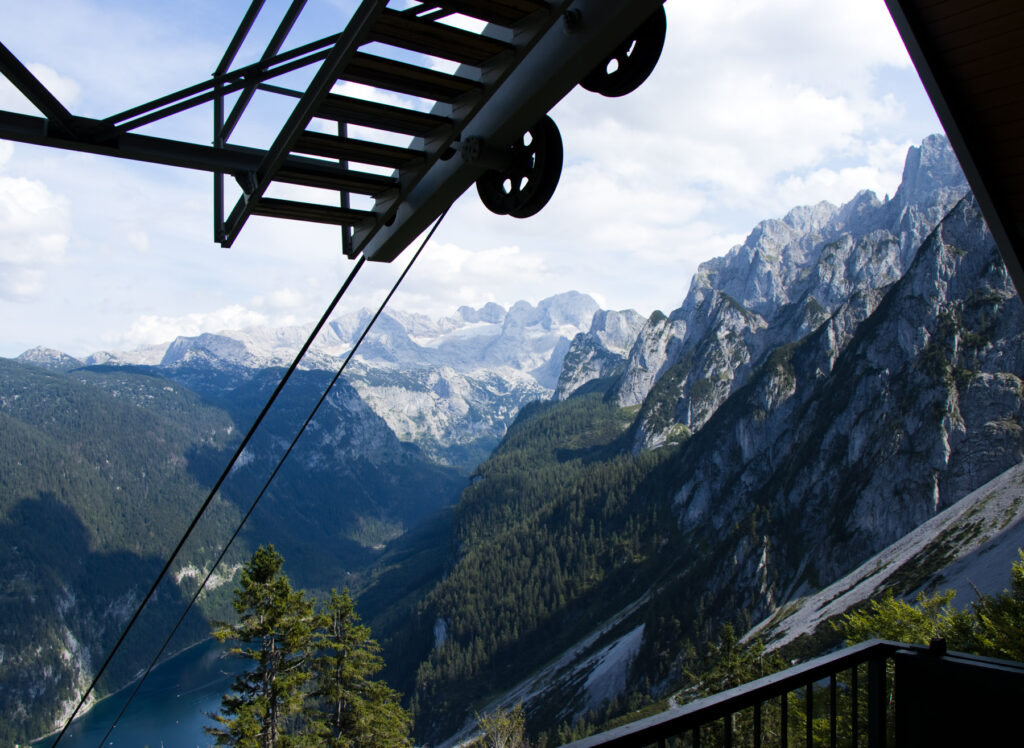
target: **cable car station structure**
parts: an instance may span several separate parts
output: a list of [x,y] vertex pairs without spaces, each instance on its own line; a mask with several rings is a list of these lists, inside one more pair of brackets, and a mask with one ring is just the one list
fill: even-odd
[[[475,182],[483,203],[494,212],[524,218],[539,212],[555,190],[562,165],[562,145],[558,129],[546,113],[577,84],[604,95],[621,96],[644,82],[660,56],[666,29],[662,0],[449,0],[411,3],[363,0],[342,31],[282,53],[281,49],[307,1],[293,0],[258,63],[232,69],[233,61],[262,9],[265,0],[253,0],[210,79],[102,120],[74,116],[0,41],[0,70],[44,116],[37,117],[0,111],[0,138],[212,172],[214,176],[214,239],[229,248],[252,215],[340,225],[345,255],[389,262]],[[231,136],[257,90],[296,100],[290,115],[267,150],[232,145]],[[212,101],[214,113],[212,145],[164,139],[134,132],[144,126]],[[332,92],[345,81],[432,102],[429,111],[383,104]],[[275,183],[314,188],[329,199],[301,201],[266,195]],[[350,125],[412,140],[407,147],[347,136]],[[298,70],[314,71],[305,91],[275,85],[275,79]],[[423,66],[424,58],[439,58],[459,66],[453,74]],[[486,25],[477,33],[444,21],[455,15]],[[226,203],[225,177],[232,178],[242,193],[229,210]],[[372,207],[354,207],[353,195],[372,199]],[[323,132],[333,122],[335,133]]]

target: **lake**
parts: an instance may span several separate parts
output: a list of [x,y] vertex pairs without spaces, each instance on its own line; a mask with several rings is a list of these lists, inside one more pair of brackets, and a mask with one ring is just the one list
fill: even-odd
[[[205,714],[219,710],[221,696],[229,690],[235,673],[243,666],[241,659],[221,659],[224,647],[213,639],[178,655],[159,666],[151,673],[104,745],[139,748],[143,746],[172,748],[213,745],[213,740],[204,734],[202,726],[215,724]],[[59,744],[59,748],[96,748],[131,692],[133,686],[103,700],[74,722]],[[39,747],[52,745],[55,735],[32,744]]]

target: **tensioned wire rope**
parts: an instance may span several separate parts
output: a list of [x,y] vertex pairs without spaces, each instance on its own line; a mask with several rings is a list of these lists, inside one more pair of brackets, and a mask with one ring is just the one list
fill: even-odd
[[[195,528],[280,394],[364,264],[366,258],[363,254],[296,355],[293,361],[239,445],[145,596],[107,657],[52,744],[50,748],[56,748],[123,643]],[[358,349],[447,214],[447,207],[435,222],[348,354],[312,410],[300,428],[229,539],[146,669],[99,744],[101,747],[115,728],[144,682],[155,666],[207,584],[304,432],[315,416]]]

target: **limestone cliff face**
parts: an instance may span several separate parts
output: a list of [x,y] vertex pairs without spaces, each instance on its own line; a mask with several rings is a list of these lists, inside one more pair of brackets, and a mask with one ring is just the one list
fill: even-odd
[[[715,551],[738,560],[709,583],[719,596],[744,598],[755,617],[802,590],[818,589],[1024,458],[1024,311],[972,197],[963,198],[926,240],[904,277],[886,289],[867,289],[853,296],[810,336],[777,348],[683,450],[678,468],[679,484],[675,499],[680,525]],[[734,539],[728,529],[756,513],[760,545]]]
[[643,405],[643,416],[636,432],[635,449],[652,448],[683,437],[700,428],[732,392],[742,387],[777,347],[809,335],[856,297],[887,287],[905,273],[920,243],[955,203],[967,192],[967,185],[945,137],[932,136],[908,153],[901,186],[894,197],[882,202],[871,192],[862,192],[840,208],[826,203],[794,209],[783,218],[761,222],[743,243],[723,256],[702,264],[681,307],[666,320],[660,318],[641,332],[615,394],[621,406]]
[[[631,431],[634,455],[675,444],[657,481],[666,483],[679,543],[665,557],[656,585],[637,589],[637,606],[650,606],[637,661],[654,662],[673,647],[659,623],[672,610],[680,621],[782,618],[788,604],[828,586],[1024,458],[1024,308],[944,137],[931,137],[908,154],[903,183],[894,197],[881,201],[866,191],[841,208],[820,203],[758,225],[744,244],[701,266],[681,307],[668,316],[657,313],[645,322],[610,393],[620,406],[639,408]],[[580,688],[569,679],[559,684],[561,698],[573,700]],[[573,672],[585,670],[585,662],[565,655],[558,662]],[[633,496],[639,505],[657,501],[656,493]],[[567,384],[583,366],[562,371]],[[646,687],[637,679],[618,691]]]
[[[659,696],[652,673],[664,678],[666,669],[642,670],[678,658],[680,630],[697,639],[725,622],[783,621],[809,595],[821,609],[846,589],[838,582],[885,548],[896,548],[945,509],[1024,460],[1024,310],[971,194],[964,197],[936,224],[895,281],[866,283],[812,315],[790,301],[782,314],[746,295],[747,307],[726,292],[702,286],[686,310],[648,320],[631,352],[631,364],[645,362],[651,383],[633,428],[680,444],[665,452],[656,479],[632,494],[639,523],[666,487],[671,519],[660,523],[667,537],[654,571],[631,589],[635,602],[595,623],[592,634],[564,652],[552,652],[550,664],[499,698],[508,706],[523,701],[532,713],[545,714],[550,703],[568,704],[560,720],[594,707],[593,692],[608,698],[636,690]],[[600,664],[619,643],[637,643],[628,653],[639,664],[624,682],[605,676]],[[1021,522],[1020,484],[1016,481],[992,527]],[[971,533],[946,535],[932,550],[951,559],[970,551]],[[879,247],[850,236],[831,253],[853,261],[856,247]],[[687,376],[698,366],[705,384],[686,389]],[[657,377],[659,349],[676,357]],[[878,267],[898,267],[899,254],[887,251]],[[648,437],[644,449],[661,445]]]
[[628,354],[645,320],[633,310],[617,311],[601,310],[594,315],[589,331],[575,336],[564,358],[554,397],[558,400],[562,400],[592,381],[620,375],[624,370]]

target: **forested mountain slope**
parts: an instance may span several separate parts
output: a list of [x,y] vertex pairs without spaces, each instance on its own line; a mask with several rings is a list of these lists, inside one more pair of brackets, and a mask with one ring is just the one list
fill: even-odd
[[[96,672],[253,419],[281,376],[281,370],[266,369],[244,375],[223,366],[212,378],[209,370],[103,366],[79,368],[60,356],[56,370],[0,359],[0,536],[0,708],[12,718],[1,722],[0,742],[23,741],[53,729]],[[229,582],[238,564],[259,542],[273,541],[295,559],[291,567],[300,584],[321,590],[344,586],[348,575],[372,562],[382,544],[453,502],[465,483],[464,473],[428,461],[415,446],[401,443],[385,423],[366,406],[353,389],[342,383],[333,391],[250,520],[214,584]],[[112,666],[100,692],[120,687],[146,665],[191,593],[265,483],[276,462],[330,379],[326,373],[301,371],[296,376],[216,498],[174,568]],[[208,636],[209,626],[203,615],[223,604],[221,593],[206,598],[171,648],[180,648]]]
[[[84,372],[68,375],[0,359],[0,637],[0,708],[7,717],[0,722],[0,742],[20,741],[52,730],[54,718],[76,697],[118,637],[126,619],[162,566],[165,556],[202,500],[202,478],[190,470],[193,454],[219,449],[229,441],[232,423],[225,414],[203,404],[195,394],[167,380],[127,373],[107,378]],[[239,515],[233,506],[217,501],[186,554],[185,562],[203,563],[215,541]],[[107,687],[121,683],[138,669],[141,638],[130,641],[128,657],[115,662]],[[176,601],[173,594],[156,601],[155,614],[166,618]],[[185,636],[200,636],[205,624],[193,621]],[[142,620],[141,635],[152,634],[153,616]]]
[[387,632],[388,643],[406,642],[392,670],[406,688],[414,688],[419,734],[428,741],[447,737],[492,696],[526,700],[534,729],[550,729],[622,694],[649,698],[675,682],[688,660],[727,621],[745,628],[797,596],[823,587],[1024,457],[1024,310],[944,139],[931,138],[909,154],[903,187],[887,202],[864,193],[844,207],[817,206],[759,226],[743,246],[700,269],[683,306],[668,317],[654,315],[640,334],[621,377],[591,382],[563,401],[525,409],[493,456],[479,467],[455,514],[448,562],[441,579],[422,596],[411,625]]
[[[80,361],[61,352],[38,347],[3,365],[8,375],[0,389],[0,438],[13,445],[2,457],[14,467],[1,477],[0,522],[7,522],[5,536],[31,538],[39,547],[59,547],[67,535],[68,547],[37,564],[24,560],[25,544],[12,543],[0,556],[20,591],[33,594],[34,618],[9,618],[0,642],[7,659],[0,662],[0,697],[16,716],[7,730],[19,740],[46,732],[97,666],[285,370],[279,367],[299,346],[306,331],[289,329],[204,334],[124,354],[99,353]],[[600,311],[590,296],[569,292],[532,304],[521,301],[507,310],[493,303],[439,320],[392,310],[374,327],[346,377],[337,383],[260,502],[221,574],[225,582],[255,543],[272,541],[288,559],[296,584],[321,591],[357,582],[382,553],[393,554],[438,526],[435,519],[405,542],[402,536],[456,501],[473,466],[495,446],[525,401],[550,396],[572,338],[591,329]],[[371,316],[363,312],[333,320],[242,456],[185,555],[153,616],[167,623],[182,590],[190,591],[253,501]],[[130,650],[104,687],[112,689],[141,668],[153,642]],[[598,337],[621,348],[643,321],[631,312],[618,314],[617,334]],[[146,556],[138,562],[117,561],[100,572],[81,559],[124,551]],[[206,633],[198,619],[182,638],[179,648]],[[401,592],[383,588],[378,605],[393,608]],[[38,683],[23,675],[34,669],[55,674]],[[84,628],[62,623],[65,618],[82,621]],[[93,536],[84,544],[74,541],[84,532]]]

